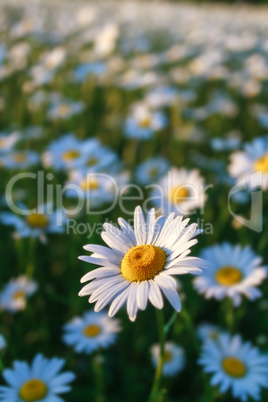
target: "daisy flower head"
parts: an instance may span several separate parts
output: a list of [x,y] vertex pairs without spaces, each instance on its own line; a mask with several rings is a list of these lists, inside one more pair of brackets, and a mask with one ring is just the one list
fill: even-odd
[[64,230],[65,224],[67,220],[65,213],[60,209],[53,211],[49,203],[45,205],[40,205],[31,212],[21,217],[11,212],[4,212],[0,214],[0,220],[3,224],[8,225],[14,226],[15,230],[14,237],[19,238],[24,238],[28,237],[39,238],[41,242],[46,243],[47,239],[46,235],[50,233],[62,233]]
[[96,302],[95,311],[99,311],[111,302],[108,314],[112,318],[125,302],[130,321],[135,321],[138,310],[145,310],[149,300],[154,307],[161,310],[164,306],[163,293],[174,309],[179,312],[181,308],[180,298],[176,290],[177,282],[172,276],[189,273],[194,274],[199,273],[206,262],[198,258],[188,256],[191,247],[198,242],[193,238],[203,231],[196,228],[197,224],[193,223],[186,228],[189,219],[183,220],[182,216],[174,217],[174,213],[155,219],[155,209],[150,210],[145,221],[142,209],[139,205],[134,211],[134,229],[122,218],[117,219],[121,230],[106,222],[103,226],[102,238],[110,248],[90,244],[83,247],[87,250],[94,253],[90,256],[79,256],[81,260],[100,267],[88,273],[81,279],[82,283],[92,280],[92,282],[84,286],[80,292],[79,296],[89,296],[89,303]]
[[[168,376],[173,376],[179,372],[183,369],[185,363],[184,352],[182,348],[172,342],[165,342],[165,346],[163,370],[163,375]],[[160,353],[160,346],[157,344],[152,346],[151,351],[153,363],[156,368],[157,366]]]
[[211,385],[219,385],[220,392],[224,393],[228,390],[230,390],[234,398],[239,398],[242,402],[247,401],[248,397],[252,397],[255,400],[260,400],[260,387],[268,387],[268,355],[261,355],[260,351],[249,342],[243,342],[240,335],[232,336],[228,334],[220,334],[216,340],[211,339],[204,343],[201,356],[199,362],[204,368],[204,372],[212,374]]
[[95,313],[97,312],[87,312],[81,317],[75,317],[74,319],[64,326],[64,332],[63,339],[66,344],[73,347],[77,353],[83,353],[90,354],[100,348],[106,348],[115,342],[117,334],[120,330],[119,321],[116,319],[107,317],[107,314],[103,312]]
[[37,283],[34,281],[29,279],[25,276],[20,276],[15,279],[11,279],[4,287],[4,288],[0,294],[0,309],[13,313],[20,311],[25,309],[28,298],[32,296],[36,291],[38,287]]
[[235,245],[225,242],[224,244],[211,246],[203,250],[201,257],[205,259],[209,265],[208,269],[202,272],[203,273],[194,279],[194,285],[198,292],[205,295],[206,299],[213,298],[220,300],[229,297],[233,302],[234,306],[239,306],[242,300],[242,295],[245,295],[248,299],[253,300],[261,296],[260,290],[256,288],[267,276],[267,268],[261,265],[262,259],[254,253],[249,246],[243,247],[239,245]]
[[203,343],[210,339],[217,339],[222,332],[223,334],[223,332],[219,326],[213,324],[207,323],[203,323],[199,325],[197,329],[197,335],[200,341]]
[[38,153],[33,151],[14,151],[10,152],[7,152],[0,156],[0,166],[2,166],[8,169],[26,169],[38,164],[40,160],[40,157]]
[[66,100],[62,101],[58,101],[52,104],[48,112],[48,118],[52,119],[53,120],[65,120],[84,111],[85,107],[85,106],[82,102],[78,102]]
[[[231,155],[231,163],[228,168],[230,175],[236,179],[238,185],[244,186],[244,179],[250,177],[250,185],[251,189],[259,187],[264,190],[268,190],[268,136],[256,138],[250,143],[244,144],[244,151],[238,151],[232,154]],[[257,172],[262,173],[262,175],[256,175]]]
[[65,363],[65,360],[56,357],[49,359],[45,358],[42,354],[37,354],[34,358],[31,365],[23,361],[14,361],[13,369],[5,369],[2,374],[8,386],[0,386],[0,401],[19,402],[65,402],[57,395],[70,391],[69,383],[74,380],[75,376],[72,372],[59,373]]
[[17,132],[10,133],[0,132],[0,153],[10,151],[14,145],[19,139],[19,133]]
[[153,157],[146,160],[139,165],[136,170],[136,179],[139,184],[143,185],[147,185],[159,180],[162,176],[166,174],[170,166],[168,162],[165,158],[161,157]]
[[145,105],[139,104],[134,107],[132,112],[127,118],[125,124],[125,133],[127,137],[132,138],[144,139],[145,140],[149,139],[153,136],[154,132],[162,130],[167,124],[167,118],[162,112],[158,111],[152,111]]
[[162,213],[168,213],[173,212],[182,215],[187,215],[199,208],[203,208],[206,200],[205,187],[204,179],[200,175],[197,169],[189,171],[183,168],[179,169],[173,167],[158,183],[152,191],[152,196],[151,198],[156,207],[160,209]]

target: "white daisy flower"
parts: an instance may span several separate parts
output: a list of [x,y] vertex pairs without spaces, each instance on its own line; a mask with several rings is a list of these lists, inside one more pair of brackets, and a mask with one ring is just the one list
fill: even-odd
[[181,215],[186,215],[194,211],[199,208],[203,208],[206,199],[204,179],[200,175],[197,169],[189,171],[183,168],[179,169],[173,167],[158,183],[152,191],[152,195],[151,199],[155,206],[159,208],[163,214],[174,212]]
[[87,200],[89,206],[94,208],[102,205],[106,203],[112,203],[118,195],[120,190],[124,191],[123,190],[129,180],[129,176],[127,172],[123,172],[117,175],[109,175],[105,173],[89,173],[85,174],[82,170],[76,170],[70,172],[69,176],[70,180],[66,183],[66,189],[65,193],[66,197],[75,198],[79,198]]
[[120,330],[119,321],[116,319],[109,318],[106,313],[87,312],[81,317],[76,317],[70,322],[64,326],[64,332],[63,339],[66,344],[74,347],[75,351],[79,353],[83,352],[90,354],[100,348],[106,348],[115,342],[117,334]]
[[75,376],[72,372],[59,373],[65,363],[65,360],[56,357],[49,359],[45,358],[42,354],[37,354],[34,358],[31,365],[23,361],[15,361],[13,364],[13,369],[5,369],[2,374],[9,386],[0,386],[0,402],[32,402],[36,401],[41,402],[64,402],[64,400],[57,395],[70,391],[69,383],[74,380]]
[[143,185],[147,185],[158,180],[164,175],[166,174],[170,166],[168,161],[165,158],[161,157],[153,157],[146,160],[139,165],[136,170],[136,179],[139,184]]
[[164,305],[162,294],[166,296],[170,303],[176,311],[180,311],[181,307],[180,299],[176,289],[176,280],[171,276],[189,273],[194,274],[199,273],[205,262],[198,258],[187,256],[190,252],[190,247],[197,243],[197,239],[192,239],[203,231],[198,229],[196,224],[192,224],[186,228],[189,219],[183,220],[182,216],[174,217],[174,212],[167,216],[162,216],[156,219],[154,209],[149,210],[146,222],[140,206],[135,209],[134,218],[134,229],[122,218],[117,219],[121,230],[108,223],[103,224],[105,231],[101,233],[103,239],[111,248],[90,244],[83,247],[88,251],[94,252],[91,256],[82,256],[78,259],[101,267],[88,273],[81,279],[81,283],[94,279],[81,290],[79,296],[91,295],[89,299],[90,303],[97,302],[94,311],[98,312],[112,301],[108,314],[112,318],[126,301],[128,315],[131,321],[135,321],[138,310],[146,310],[148,299],[157,309],[162,309]]
[[10,133],[0,132],[0,151],[1,153],[5,152],[10,151],[15,143],[19,140],[19,133],[17,132]]
[[[266,191],[268,188],[268,136],[256,138],[250,143],[244,144],[244,151],[240,151],[236,152],[231,155],[231,163],[228,168],[229,172],[237,181],[237,185],[243,186],[244,184],[241,180],[250,176],[250,184],[252,189],[255,188],[260,187]],[[262,172],[262,177],[258,175],[253,174],[257,172]]]
[[243,247],[225,242],[222,244],[209,247],[203,250],[201,257],[205,259],[209,264],[209,268],[201,273],[202,274],[194,279],[194,285],[198,292],[204,294],[206,298],[215,298],[220,301],[226,297],[231,298],[235,306],[239,306],[242,300],[241,294],[252,300],[261,297],[261,292],[256,287],[267,277],[267,268],[261,265],[262,259],[253,252],[249,246]]
[[10,225],[15,227],[15,231],[14,236],[17,238],[33,237],[38,238],[44,243],[46,242],[46,234],[51,233],[63,233],[65,225],[67,219],[65,213],[60,209],[55,211],[51,211],[49,205],[44,205],[38,207],[35,212],[24,215],[23,218],[11,212],[2,212],[0,215],[0,221],[6,225]]
[[0,156],[0,166],[2,166],[8,169],[26,169],[30,167],[38,164],[40,160],[40,157],[38,153],[33,151],[13,151],[7,153],[7,152]]
[[159,131],[164,128],[167,124],[167,118],[162,112],[158,111],[152,111],[144,105],[139,104],[134,107],[131,115],[126,119],[125,126],[125,130],[126,136],[130,138],[149,139],[153,136],[154,132]]
[[5,349],[6,345],[6,341],[3,335],[0,334],[0,351],[4,349]]
[[[172,342],[166,342],[165,345],[164,362],[162,371],[163,375],[168,376],[173,376],[182,370],[184,366],[185,362],[184,353],[183,349]],[[156,368],[157,366],[160,353],[160,348],[158,344],[152,346],[151,351],[153,363]]]
[[243,342],[239,334],[232,337],[228,334],[222,334],[215,340],[209,339],[203,346],[202,354],[199,363],[204,366],[204,371],[212,374],[211,385],[219,385],[220,392],[224,393],[228,390],[231,390],[233,398],[239,398],[242,402],[247,401],[248,397],[251,397],[255,400],[260,400],[260,387],[268,387],[268,356],[260,354],[258,348],[252,346],[251,342]]
[[79,114],[85,109],[85,105],[81,102],[78,102],[66,100],[62,100],[62,101],[55,102],[55,103],[51,105],[51,107],[48,112],[48,118],[55,120],[60,119],[64,120],[69,118],[77,114]]
[[13,313],[25,309],[27,301],[27,299],[35,293],[38,287],[37,283],[34,281],[29,279],[25,276],[20,276],[15,279],[11,279],[5,286],[0,295],[0,309]]
[[222,329],[218,326],[213,324],[207,323],[203,323],[199,325],[197,329],[197,335],[201,342],[203,343],[210,339],[216,339],[220,336],[219,335],[223,333]]

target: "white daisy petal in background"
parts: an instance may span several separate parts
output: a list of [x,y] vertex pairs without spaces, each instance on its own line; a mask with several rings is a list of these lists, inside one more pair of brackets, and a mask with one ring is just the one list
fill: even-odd
[[59,373],[66,360],[55,357],[50,359],[45,358],[42,354],[37,354],[34,358],[31,365],[25,362],[19,361],[15,361],[13,365],[13,369],[5,369],[2,374],[9,386],[0,386],[0,401],[19,402],[32,402],[36,401],[41,402],[63,402],[63,399],[56,395],[70,391],[69,383],[74,380],[75,376],[72,372]]
[[81,317],[75,317],[74,319],[64,326],[64,332],[63,339],[66,344],[74,347],[75,351],[79,353],[83,352],[89,354],[100,348],[106,348],[115,342],[117,334],[120,330],[119,321],[116,319],[107,317],[106,313],[87,312]]
[[243,343],[240,335],[231,336],[228,334],[220,334],[216,340],[211,339],[204,343],[199,363],[203,366],[206,373],[212,374],[211,385],[219,385],[220,392],[224,393],[230,389],[233,397],[239,399],[244,402],[251,396],[254,400],[260,400],[260,391],[261,387],[268,387],[268,356],[260,354],[260,351],[249,342]]
[[[232,154],[231,155],[231,163],[229,166],[229,174],[237,180],[237,184],[243,186],[245,183],[240,181],[244,178],[250,178],[250,184],[252,189],[255,188],[260,187],[264,190],[268,190],[268,136],[256,138],[250,143],[244,144],[244,151],[238,151]],[[262,172],[262,177],[259,175],[253,175],[258,172]]]
[[33,280],[29,280],[26,276],[20,276],[15,279],[11,279],[4,287],[0,294],[0,309],[13,313],[25,309],[27,301],[27,299],[35,293],[38,287],[37,283]]
[[224,331],[218,326],[213,324],[207,323],[201,323],[197,328],[197,335],[200,341],[203,343],[210,339],[214,339],[214,340],[218,338],[220,334],[222,334]]
[[148,300],[158,309],[163,309],[163,293],[176,311],[180,311],[181,307],[179,296],[176,289],[176,280],[171,276],[189,273],[196,274],[205,266],[205,262],[198,258],[188,256],[191,247],[198,242],[193,238],[203,231],[198,229],[196,224],[192,224],[186,228],[188,220],[183,221],[181,216],[175,218],[173,213],[167,216],[156,219],[154,209],[149,211],[146,222],[141,207],[136,207],[134,214],[134,229],[121,217],[118,221],[122,231],[107,222],[103,226],[102,238],[110,248],[89,244],[83,248],[94,253],[90,256],[82,256],[78,259],[101,267],[88,273],[81,279],[82,283],[87,281],[94,280],[80,291],[79,296],[89,296],[89,303],[96,302],[95,311],[99,311],[110,302],[109,316],[113,316],[125,302],[127,306],[127,310],[130,320],[135,321],[138,309],[145,310]]
[[172,168],[158,183],[156,187],[152,191],[151,197],[152,201],[161,211],[161,212],[166,214],[172,212],[182,215],[186,215],[190,212],[203,207],[206,199],[204,179],[200,175],[199,171],[197,169],[189,171],[183,168],[182,169]]
[[164,158],[162,157],[153,157],[148,159],[143,162],[137,167],[135,175],[136,177],[137,182],[142,185],[147,185],[159,180],[162,176],[166,174],[170,166],[169,162]]
[[235,306],[241,305],[242,295],[246,296],[248,299],[253,300],[261,296],[261,292],[255,287],[261,284],[267,275],[267,268],[261,265],[262,259],[253,252],[249,246],[243,247],[239,245],[233,245],[226,242],[222,244],[209,247],[203,250],[200,256],[209,262],[209,268],[201,273],[202,274],[194,279],[194,285],[198,292],[204,294],[206,298],[214,298],[218,300],[223,300],[226,296],[232,299]]
[[[163,368],[163,375],[168,376],[173,376],[179,372],[183,369],[185,363],[184,352],[182,348],[172,342],[166,342],[165,345],[164,361]],[[158,344],[152,346],[151,351],[153,363],[156,368],[157,366],[160,352],[160,348]]]

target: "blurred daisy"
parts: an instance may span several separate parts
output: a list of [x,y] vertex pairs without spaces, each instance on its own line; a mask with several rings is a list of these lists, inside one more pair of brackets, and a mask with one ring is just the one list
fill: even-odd
[[115,342],[117,334],[120,330],[119,322],[117,319],[109,318],[106,313],[87,312],[81,317],[76,317],[70,322],[64,326],[64,334],[63,339],[66,344],[74,347],[75,351],[79,353],[83,352],[90,354],[100,348],[106,348]]
[[90,173],[86,174],[81,170],[77,170],[75,171],[71,171],[69,176],[70,180],[66,183],[66,189],[65,193],[66,197],[75,198],[81,198],[87,200],[89,205],[92,207],[100,206],[106,203],[114,201],[123,187],[127,184],[129,180],[129,176],[126,172],[121,174],[115,175],[109,175],[105,173]]
[[204,294],[206,298],[215,298],[220,301],[226,297],[231,298],[235,306],[240,305],[242,299],[241,295],[244,295],[252,301],[261,296],[260,290],[256,289],[257,285],[261,284],[267,275],[267,268],[261,265],[262,259],[253,252],[249,246],[243,247],[225,242],[222,244],[209,247],[203,250],[201,257],[205,259],[209,264],[209,268],[201,273],[201,275],[195,278],[194,285],[198,292]]
[[3,335],[0,334],[0,351],[4,349],[5,349],[6,345],[6,341]]
[[[185,362],[184,353],[183,349],[172,342],[166,342],[165,345],[164,361],[163,368],[163,375],[168,376],[173,376],[182,370],[184,366]],[[157,367],[160,352],[160,348],[158,344],[153,346],[151,349],[152,358],[154,366]]]
[[198,208],[203,208],[206,199],[204,179],[200,175],[198,170],[194,170],[188,171],[182,167],[182,169],[172,168],[158,183],[153,189],[151,198],[153,203],[164,213],[174,212],[183,215],[188,214]]
[[[250,176],[250,180],[251,188],[261,187],[262,189],[267,190],[268,188],[268,136],[256,138],[250,143],[244,144],[244,151],[240,151],[236,152],[231,155],[231,163],[229,166],[229,172],[237,181],[237,185],[244,185],[243,180],[241,183],[241,179],[246,178]],[[257,172],[262,172],[262,177],[253,174]]]
[[167,124],[167,118],[162,112],[158,111],[153,111],[149,110],[149,108],[144,105],[136,105],[133,110],[131,115],[126,119],[125,126],[124,130],[127,137],[134,138],[145,139],[149,139],[153,136],[154,132],[159,131],[164,128]]
[[248,397],[251,397],[255,400],[260,400],[260,387],[268,387],[268,356],[260,354],[258,348],[252,346],[251,342],[243,342],[239,334],[232,337],[228,334],[220,334],[217,340],[209,339],[204,345],[199,363],[204,366],[204,371],[212,374],[211,385],[219,385],[220,392],[224,393],[228,390],[231,390],[233,398],[238,398],[242,401],[247,401]]
[[[45,167],[52,167],[56,170],[75,168],[80,165],[84,159],[83,146],[84,148],[84,142],[78,139],[71,133],[59,137],[61,138],[55,141],[50,144],[47,150],[42,157],[43,163]],[[95,149],[98,143],[98,141],[94,139],[90,139],[87,143],[88,148],[90,148],[90,144],[93,149]]]
[[142,185],[147,185],[159,180],[162,176],[166,174],[170,166],[168,161],[165,158],[161,157],[152,157],[154,158],[150,158],[143,162],[137,167],[135,176],[138,183]]
[[44,244],[46,241],[46,233],[63,233],[66,220],[66,215],[62,210],[50,211],[50,206],[45,205],[43,206],[39,206],[36,210],[36,212],[30,213],[26,215],[22,218],[15,214],[10,212],[4,212],[0,214],[0,220],[3,224],[7,225],[11,225],[15,227],[15,232],[14,236],[18,238],[31,237],[38,237]]
[[45,358],[42,354],[37,354],[34,358],[31,365],[23,361],[14,361],[13,365],[13,369],[5,369],[2,374],[9,386],[0,386],[0,401],[19,402],[27,401],[32,402],[36,401],[41,402],[64,402],[62,398],[58,397],[57,395],[70,391],[69,383],[74,380],[75,376],[72,372],[59,373],[65,363],[65,359],[60,359],[56,357],[49,359]]
[[201,271],[204,263],[201,259],[187,256],[190,252],[190,247],[197,243],[197,239],[192,239],[202,231],[197,229],[197,224],[192,224],[186,228],[189,219],[183,221],[181,216],[174,219],[174,213],[167,216],[162,216],[155,220],[155,209],[149,210],[146,222],[141,207],[136,207],[134,214],[134,229],[122,218],[117,219],[122,231],[107,222],[103,226],[105,230],[102,234],[102,238],[111,248],[90,244],[83,247],[88,251],[94,252],[91,256],[82,256],[78,259],[101,267],[88,273],[81,279],[81,283],[94,279],[81,290],[79,296],[91,295],[89,299],[90,303],[97,302],[94,311],[98,312],[112,301],[108,314],[111,318],[126,301],[129,320],[135,321],[138,310],[146,310],[148,299],[157,309],[162,309],[164,304],[162,292],[176,311],[180,311],[181,307],[180,299],[176,289],[176,280],[171,276],[189,273],[194,274]]
[[173,104],[178,100],[179,96],[178,90],[176,88],[167,86],[159,86],[149,92],[146,96],[146,102],[150,107],[155,108],[164,107],[169,106]]
[[27,299],[35,293],[38,287],[36,282],[27,278],[26,276],[20,276],[15,279],[11,279],[4,287],[4,288],[0,294],[0,309],[13,313],[25,309],[26,305]]
[[82,102],[79,102],[64,100],[57,102],[53,104],[52,105],[48,112],[48,118],[53,119],[51,120],[62,119],[67,119],[75,115],[79,114],[84,110],[85,106]]
[[26,169],[30,167],[38,164],[40,160],[40,157],[38,153],[33,151],[15,151],[11,152],[5,153],[4,154],[0,156],[0,166],[2,166],[8,169]]
[[18,132],[8,133],[1,132],[0,135],[0,153],[6,152],[9,151],[18,140],[19,138],[19,134]]
[[197,335],[201,342],[203,343],[210,339],[212,339],[216,340],[219,336],[219,335],[223,333],[219,326],[208,323],[203,323],[199,325],[197,329]]

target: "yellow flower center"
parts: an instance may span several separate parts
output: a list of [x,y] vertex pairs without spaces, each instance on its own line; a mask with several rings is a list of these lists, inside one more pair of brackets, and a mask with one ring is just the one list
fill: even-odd
[[67,151],[62,155],[62,159],[66,162],[68,162],[78,158],[80,156],[80,152],[76,150]]
[[24,291],[22,290],[17,290],[19,291],[14,292],[12,296],[12,298],[13,300],[24,299],[26,295]]
[[58,115],[64,117],[70,112],[70,106],[66,104],[61,104],[60,106],[59,104],[58,111]]
[[86,326],[83,330],[83,334],[87,337],[95,337],[100,334],[101,330],[101,328],[97,325],[90,325]]
[[85,179],[81,182],[80,186],[84,192],[85,191],[96,190],[100,188],[99,183],[96,179],[92,178],[90,180],[86,179]]
[[268,153],[263,156],[255,161],[255,170],[258,171],[263,171],[264,173],[268,173]]
[[245,376],[247,372],[247,368],[245,364],[239,359],[235,357],[227,357],[223,359],[222,363],[222,367],[225,372],[230,376],[236,378],[241,378]]
[[93,166],[97,164],[98,162],[98,158],[93,157],[89,159],[88,160],[86,164],[88,166]]
[[139,126],[143,128],[146,128],[150,126],[151,122],[151,118],[149,116],[147,117],[141,118],[139,121]]
[[121,266],[121,271],[124,278],[132,282],[139,282],[152,279],[164,268],[166,261],[166,257],[165,253],[161,248],[151,245],[142,245],[140,246],[132,247],[123,258]]
[[32,379],[22,384],[24,385],[20,388],[19,397],[25,401],[30,402],[38,401],[44,398],[47,394],[47,388],[46,384],[42,381],[38,379]]
[[167,351],[165,351],[163,359],[165,364],[166,363],[167,363],[171,361],[172,360],[172,356],[171,352]]
[[216,331],[212,331],[209,336],[210,338],[214,340],[218,339],[219,333]]
[[171,202],[177,204],[183,201],[184,201],[185,198],[189,196],[189,191],[187,188],[180,185],[176,186],[174,186],[171,191],[170,198]]
[[242,278],[242,274],[241,271],[234,267],[230,266],[226,266],[222,267],[216,272],[215,277],[216,280],[220,285],[225,286],[231,286],[240,282]]
[[149,171],[149,176],[153,178],[157,176],[158,172],[158,169],[156,168],[154,168]]
[[47,227],[49,222],[47,216],[44,214],[38,213],[34,213],[28,216],[27,215],[26,221],[29,226],[34,229],[37,228],[45,228]]
[[12,157],[15,162],[20,163],[25,162],[27,160],[27,156],[25,154],[21,153],[15,153],[17,154],[13,154]]

